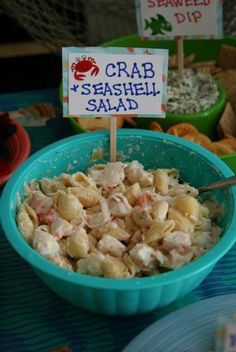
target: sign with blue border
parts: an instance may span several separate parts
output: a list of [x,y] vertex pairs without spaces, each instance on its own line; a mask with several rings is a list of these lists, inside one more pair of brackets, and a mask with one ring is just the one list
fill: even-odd
[[165,117],[167,97],[168,50],[162,49],[126,48],[113,48],[91,47],[84,48],[74,47],[71,47],[62,49],[63,65],[63,113],[64,117],[88,117],[133,115],[131,117]]
[[193,38],[223,38],[223,29],[222,0],[136,0],[136,10],[139,35],[144,39],[175,39],[181,37],[186,39]]

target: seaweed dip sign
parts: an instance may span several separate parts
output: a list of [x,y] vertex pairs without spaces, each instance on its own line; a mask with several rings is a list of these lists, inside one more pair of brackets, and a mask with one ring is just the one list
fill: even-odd
[[144,38],[161,38],[172,39],[178,37],[206,37],[211,38],[218,37],[222,37],[223,33],[222,26],[222,0],[136,0],[136,5],[137,15],[139,34]]

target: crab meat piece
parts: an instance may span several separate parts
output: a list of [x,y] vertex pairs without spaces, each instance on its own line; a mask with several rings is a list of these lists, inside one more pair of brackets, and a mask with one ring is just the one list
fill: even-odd
[[191,244],[192,244],[190,235],[186,233],[179,231],[174,231],[166,234],[163,239],[163,245],[166,250],[171,251],[173,248],[181,254],[184,254],[189,251],[191,250]]
[[113,188],[121,184],[125,177],[124,170],[124,169],[126,165],[124,163],[118,162],[114,162],[116,163],[108,163],[105,165],[96,165],[88,170],[89,174],[96,183],[105,187]]
[[112,194],[108,201],[108,203],[111,215],[114,216],[120,217],[125,216],[130,214],[132,210],[132,208],[127,199],[124,195],[120,193]]
[[124,245],[118,240],[112,236],[108,235],[104,235],[100,241],[98,243],[97,247],[103,254],[107,253],[115,257],[121,257],[125,251],[126,249],[125,245]]
[[37,215],[42,214],[46,214],[52,206],[53,205],[53,201],[52,197],[45,196],[41,191],[34,191],[31,196],[28,200],[28,203],[34,210]]

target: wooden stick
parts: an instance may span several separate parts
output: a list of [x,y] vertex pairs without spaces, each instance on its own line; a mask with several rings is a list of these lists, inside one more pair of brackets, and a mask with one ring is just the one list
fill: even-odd
[[116,144],[116,117],[114,116],[113,115],[110,119],[110,158],[111,162],[116,162],[117,155]]
[[178,71],[181,75],[183,73],[184,65],[184,51],[183,38],[179,37],[181,38],[177,39],[178,53]]

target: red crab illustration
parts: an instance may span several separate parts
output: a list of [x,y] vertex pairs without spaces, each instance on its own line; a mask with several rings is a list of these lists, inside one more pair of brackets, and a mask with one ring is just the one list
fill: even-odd
[[91,71],[91,76],[95,75],[96,77],[100,69],[99,68],[96,64],[96,61],[91,57],[82,56],[82,58],[76,58],[76,61],[78,62],[73,62],[71,66],[72,73],[73,71],[74,73],[74,78],[77,80],[84,80],[84,79],[86,76],[85,72],[87,72]]

